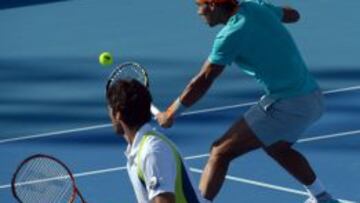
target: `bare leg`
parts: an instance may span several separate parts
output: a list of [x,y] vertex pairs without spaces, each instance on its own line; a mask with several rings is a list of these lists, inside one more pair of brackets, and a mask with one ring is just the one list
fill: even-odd
[[213,143],[211,150],[210,156],[201,178],[200,185],[200,189],[204,197],[209,200],[213,200],[218,193],[224,181],[230,162],[235,158],[246,153],[259,148],[262,147],[262,144],[251,130],[243,119],[241,119],[233,124],[227,132],[219,139]]
[[292,148],[292,144],[290,143],[281,141],[281,142],[276,143],[266,148],[265,147],[265,151],[285,169],[293,176],[304,185],[308,185],[312,184],[315,180],[316,176],[309,163],[304,156],[297,151]]

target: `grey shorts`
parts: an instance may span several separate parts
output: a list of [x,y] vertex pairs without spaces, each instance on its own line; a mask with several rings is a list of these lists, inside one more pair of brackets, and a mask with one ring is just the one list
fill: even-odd
[[307,128],[317,120],[320,118],[324,111],[324,107],[323,96],[320,90],[318,90],[305,95],[283,99],[273,99],[268,96],[263,96],[258,103],[250,108],[244,115],[245,120],[248,125],[266,147],[279,141],[286,141],[291,143],[295,143]]

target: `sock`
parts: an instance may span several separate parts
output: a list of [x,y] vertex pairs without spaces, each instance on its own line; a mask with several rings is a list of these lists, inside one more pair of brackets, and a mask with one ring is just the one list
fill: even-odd
[[323,193],[326,193],[326,191],[323,185],[319,179],[317,177],[314,182],[310,185],[306,185],[305,187],[308,192],[314,197],[316,197]]

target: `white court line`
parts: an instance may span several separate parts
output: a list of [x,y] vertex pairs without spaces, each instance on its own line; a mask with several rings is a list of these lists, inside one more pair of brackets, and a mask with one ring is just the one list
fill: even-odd
[[122,167],[117,167],[105,169],[100,170],[92,171],[81,173],[74,174],[74,177],[78,177],[87,176],[99,174],[113,172],[124,170],[126,170],[127,167],[125,166],[120,166]]
[[181,116],[185,116],[197,114],[213,112],[226,110],[231,109],[244,107],[251,106],[257,103],[258,102],[247,102],[249,103],[245,103],[239,104],[226,106],[220,107],[209,108],[207,109],[197,110],[189,112],[182,113]]
[[323,91],[324,94],[330,94],[342,92],[352,91],[356,90],[360,90],[360,86],[352,86],[350,87],[342,88],[330,90]]
[[[298,141],[299,143],[317,141],[317,140],[330,139],[340,137],[353,135],[356,134],[360,134],[360,130],[356,130],[352,131],[344,132],[339,133],[326,135],[318,136],[311,138],[306,139],[302,139]],[[80,177],[85,176],[94,175],[112,172],[124,170],[126,169],[126,166],[120,166],[122,167],[117,167],[105,169],[91,171],[87,172],[79,173],[74,174],[74,177]],[[202,154],[184,157],[185,160],[192,160],[204,158],[209,156],[208,152],[204,154]],[[0,185],[0,189],[3,189],[8,188],[11,186],[8,184],[6,185]]]
[[[60,131],[46,133],[31,135],[23,136],[19,136],[15,138],[4,139],[0,140],[0,144],[8,143],[18,141],[31,139],[47,137],[53,136],[70,133],[97,129],[109,127],[112,125],[110,124],[100,124],[102,125],[97,125],[86,127]],[[247,103],[238,104],[220,107],[217,107],[205,109],[187,112],[180,115],[182,116],[186,116],[196,114],[213,112],[243,107],[250,106],[254,104],[256,104],[256,102],[249,102]],[[344,92],[351,91],[360,90],[360,86],[350,86],[352,87],[341,88],[332,90],[328,90],[323,92],[325,94],[330,94]]]
[[345,132],[337,133],[325,135],[314,137],[307,138],[301,139],[300,139],[296,142],[300,143],[314,141],[333,138],[343,137],[356,134],[360,134],[360,130],[353,130],[355,131],[351,131]]
[[[102,174],[107,173],[119,171],[124,170],[126,170],[126,166],[121,166],[123,167],[117,167],[104,169],[91,171],[88,172],[78,173],[73,174],[74,177],[80,177],[94,175]],[[55,180],[59,180],[64,178],[68,178],[68,176],[64,176],[62,177],[50,178],[37,180],[24,182],[17,183],[16,185],[25,185],[29,184],[40,183]],[[12,186],[9,184],[5,185],[0,185],[0,189],[4,189],[9,188]]]
[[193,160],[207,157],[210,155],[207,153],[205,154],[196,155],[192,156],[188,156],[183,159],[187,160]]
[[72,129],[59,131],[46,133],[32,135],[24,136],[20,136],[15,138],[5,139],[0,140],[0,144],[1,144],[18,141],[31,139],[47,137],[64,134],[66,134],[84,131],[93,130],[112,126],[112,124],[100,124],[102,125],[97,125],[79,128]]
[[[299,190],[297,190],[281,186],[271,184],[263,182],[246,179],[228,175],[226,175],[226,179],[234,181],[257,186],[264,188],[266,188],[279,191],[290,193],[306,196],[310,196],[309,195],[307,192]],[[203,170],[195,168],[191,168],[190,166],[190,171],[201,174],[203,173]],[[357,203],[352,201],[340,199],[341,202],[346,203]]]

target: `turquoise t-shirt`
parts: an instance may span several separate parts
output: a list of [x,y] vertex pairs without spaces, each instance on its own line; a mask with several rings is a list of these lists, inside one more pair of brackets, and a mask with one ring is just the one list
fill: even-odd
[[267,95],[277,98],[286,98],[306,94],[318,89],[317,83],[307,69],[307,67],[295,43],[290,34],[281,21],[283,13],[281,8],[270,4],[260,0],[248,0],[241,3],[238,12],[229,19],[227,23],[217,35],[214,42],[212,50],[208,59],[211,63],[221,65],[229,65],[233,62],[239,66],[245,73],[256,78],[258,82],[262,84]]

